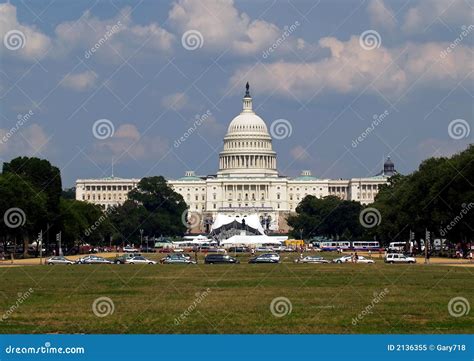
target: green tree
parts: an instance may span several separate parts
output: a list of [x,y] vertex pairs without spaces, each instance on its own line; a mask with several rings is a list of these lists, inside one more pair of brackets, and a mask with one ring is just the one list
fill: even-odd
[[184,234],[186,227],[182,221],[182,215],[186,212],[187,206],[182,196],[169,187],[165,179],[160,176],[142,178],[136,189],[129,192],[127,201],[121,206],[117,208],[116,212],[111,217],[115,230],[114,238],[120,239],[123,242],[132,242],[139,237],[139,230],[143,229],[145,235],[151,236]]
[[26,256],[30,240],[37,238],[38,233],[42,228],[46,220],[46,216],[47,200],[45,195],[37,190],[34,185],[16,174],[7,173],[5,174],[0,174],[0,213],[1,217],[0,226],[0,233],[3,239],[4,249],[8,241],[12,241],[16,245],[18,240],[23,240],[23,251]]
[[[19,157],[3,164],[3,173],[11,173],[19,176],[18,180],[23,187],[28,187],[37,193],[33,197],[46,197],[46,206],[47,220],[49,227],[47,234],[54,234],[58,232],[60,228],[59,219],[59,212],[60,198],[62,190],[60,172],[58,168],[51,165],[49,161],[37,158]],[[35,187],[31,188],[31,183]],[[47,244],[48,239],[45,240]]]

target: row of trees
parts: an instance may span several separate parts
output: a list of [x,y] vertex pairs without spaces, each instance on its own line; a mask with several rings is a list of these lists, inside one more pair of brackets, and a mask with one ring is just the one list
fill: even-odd
[[[472,144],[464,151],[451,157],[431,158],[423,161],[418,170],[407,176],[397,175],[390,178],[388,184],[381,187],[374,203],[364,207],[355,202],[344,201],[331,196],[320,199],[310,196],[305,197],[296,209],[296,214],[288,217],[287,222],[293,229],[293,236],[308,239],[317,236],[335,237],[357,239],[372,239],[376,237],[384,243],[409,240],[410,231],[414,232],[415,239],[424,239],[426,230],[430,232],[431,239],[438,238],[445,238],[452,243],[466,245],[473,241],[474,237],[474,147]],[[377,225],[373,227],[363,227],[360,218],[364,208],[374,216]]]
[[310,195],[305,197],[299,204],[296,209],[296,214],[288,216],[287,221],[288,225],[292,228],[292,236],[301,239],[310,239],[319,236],[329,238],[358,239],[364,236],[364,229],[359,221],[359,215],[363,208],[359,202],[342,200],[338,197],[334,196],[328,196],[323,198],[319,198]]
[[145,235],[173,235],[185,233],[186,228],[181,216],[186,213],[186,204],[183,198],[169,187],[163,177],[152,177],[142,179],[137,188],[129,193],[129,198],[123,205],[106,211],[96,205],[74,199],[74,192],[70,190],[62,191],[60,170],[45,160],[36,158],[20,157],[3,164],[0,180],[0,240],[3,250],[22,249],[26,255],[30,243],[38,239],[41,231],[44,245],[48,250],[57,246],[56,235],[60,233],[62,244],[68,249],[82,243],[97,245],[121,244],[125,242],[136,242],[141,228]]
[[395,241],[403,241],[408,239],[410,230],[414,232],[417,240],[425,237],[425,230],[430,231],[432,238],[445,238],[451,242],[465,245],[474,240],[474,145],[470,145],[466,150],[451,157],[431,158],[424,161],[415,172],[407,176],[397,175],[391,178],[388,185],[382,187],[371,207],[379,210],[382,218],[379,226],[374,230],[379,237]]

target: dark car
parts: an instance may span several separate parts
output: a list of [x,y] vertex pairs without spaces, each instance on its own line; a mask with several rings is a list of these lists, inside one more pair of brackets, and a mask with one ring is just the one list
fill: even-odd
[[208,264],[217,264],[221,263],[224,264],[231,264],[240,263],[237,259],[228,255],[224,254],[208,254],[205,258],[205,263]]
[[246,247],[230,247],[228,250],[229,253],[245,253],[250,252],[250,249]]

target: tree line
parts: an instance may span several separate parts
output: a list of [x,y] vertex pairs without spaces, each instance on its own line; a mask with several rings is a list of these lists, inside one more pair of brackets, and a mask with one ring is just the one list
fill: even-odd
[[[292,236],[308,239],[317,236],[357,240],[364,239],[369,240],[375,238],[385,244],[396,241],[406,242],[412,237],[416,240],[424,239],[428,230],[431,240],[437,238],[446,239],[451,243],[466,248],[473,241],[474,235],[474,145],[470,145],[467,149],[450,157],[430,158],[422,162],[417,170],[408,175],[397,174],[389,178],[388,184],[382,185],[373,203],[364,207],[357,202],[347,201],[331,196],[320,199],[313,196],[305,196],[296,209],[296,214],[287,217],[288,225],[293,228]],[[364,221],[364,215],[372,216],[373,225]]]
[[123,205],[104,210],[100,206],[74,199],[76,195],[72,189],[63,191],[60,170],[45,159],[25,157],[19,157],[4,163],[0,179],[0,248],[4,252],[14,252],[19,250],[26,255],[30,245],[39,239],[41,232],[43,247],[49,251],[58,246],[57,235],[61,235],[62,247],[70,250],[80,244],[99,246],[117,245],[127,243],[136,243],[139,238],[141,229],[144,236],[177,235],[183,234],[186,230],[183,214],[186,215],[186,204],[182,196],[172,190],[163,177],[155,177],[143,178],[135,189],[129,192],[128,199]]

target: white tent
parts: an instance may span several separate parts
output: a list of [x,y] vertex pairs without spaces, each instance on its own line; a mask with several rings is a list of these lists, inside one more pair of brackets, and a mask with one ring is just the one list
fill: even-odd
[[281,241],[276,238],[263,235],[235,235],[228,239],[221,242],[221,246],[235,246],[239,245],[244,246],[254,246],[274,244],[281,244]]
[[257,214],[250,215],[243,217],[239,217],[231,216],[223,214],[218,214],[213,224],[211,229],[211,233],[216,230],[222,227],[222,226],[229,225],[235,222],[242,224],[242,220],[245,219],[245,224],[247,227],[255,229],[259,234],[264,235],[264,230],[260,222],[260,220]]

